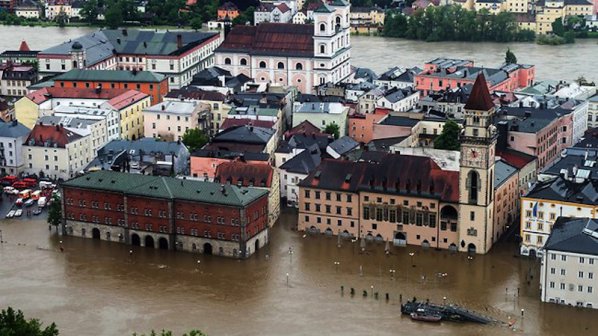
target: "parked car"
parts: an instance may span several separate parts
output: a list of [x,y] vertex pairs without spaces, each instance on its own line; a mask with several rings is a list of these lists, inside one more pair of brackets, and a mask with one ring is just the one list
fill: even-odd
[[9,194],[10,194],[14,195],[19,193],[19,191],[11,186],[7,186],[3,188],[4,193]]
[[32,211],[33,215],[38,215],[42,213],[42,209],[40,208],[36,208],[33,212]]
[[29,207],[34,205],[35,204],[35,200],[31,199],[30,199],[26,201],[25,200],[24,205],[25,207]]
[[19,207],[21,207],[23,205],[24,201],[22,198],[18,198],[15,202],[15,205]]
[[9,175],[7,176],[5,176],[0,179],[0,182],[2,185],[9,186],[11,185],[18,180],[18,178],[17,176]]
[[20,217],[22,214],[22,209],[17,209],[14,214],[15,217]]
[[38,207],[41,208],[45,207],[47,203],[47,198],[44,196],[43,196],[39,198],[38,203]]
[[10,211],[6,214],[5,218],[13,218],[15,213],[15,212],[16,211],[12,210]]

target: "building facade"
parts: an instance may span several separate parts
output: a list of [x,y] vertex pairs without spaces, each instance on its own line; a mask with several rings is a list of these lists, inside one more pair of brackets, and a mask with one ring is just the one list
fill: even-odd
[[63,232],[68,235],[105,240],[152,248],[172,249],[238,258],[246,258],[268,243],[268,224],[267,191],[254,188],[244,188],[216,183],[184,180],[168,177],[152,176],[105,171],[98,171],[68,181],[63,184]]
[[175,140],[181,140],[186,131],[197,128],[204,131],[209,134],[211,130],[210,125],[210,106],[205,104],[194,101],[165,101],[156,105],[143,109],[144,134],[149,137],[166,139],[170,141]]
[[5,122],[0,122],[0,175],[15,175],[21,172],[24,168],[23,144],[25,143],[30,131],[27,127],[15,120]]
[[351,74],[350,57],[350,25],[349,20],[350,4],[344,0],[335,0],[318,8],[314,13],[313,25],[264,23],[257,26],[238,26],[232,29],[224,42],[215,52],[215,65],[229,71],[235,76],[242,73],[260,83],[274,83],[286,86],[294,86],[304,93],[312,93],[315,86],[329,82],[337,83]]

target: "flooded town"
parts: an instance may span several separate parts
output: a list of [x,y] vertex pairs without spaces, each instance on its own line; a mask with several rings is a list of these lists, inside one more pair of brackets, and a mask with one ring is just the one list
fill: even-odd
[[252,1],[19,0],[0,2],[0,329],[15,335],[253,335],[591,335],[598,333],[598,291],[594,275],[598,273],[598,72],[595,59],[598,54],[598,4],[590,0],[545,2],[531,0],[477,1],[304,0]]

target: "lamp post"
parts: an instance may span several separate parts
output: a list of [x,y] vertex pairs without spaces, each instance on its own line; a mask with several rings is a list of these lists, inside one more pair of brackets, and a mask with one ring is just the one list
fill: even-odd
[[414,261],[414,257],[415,253],[414,252],[410,252],[409,255],[411,259],[411,263],[412,267],[415,267]]
[[292,257],[294,252],[292,248],[293,247],[289,247],[289,253],[288,251],[290,258],[290,263],[292,263]]
[[286,279],[287,287],[289,287],[289,273],[286,273]]
[[391,279],[393,280],[396,278],[394,278],[396,270],[392,269],[389,270],[389,271],[391,275]]
[[336,272],[338,273],[338,268],[340,264],[340,262],[338,261],[334,261],[334,264],[336,268]]

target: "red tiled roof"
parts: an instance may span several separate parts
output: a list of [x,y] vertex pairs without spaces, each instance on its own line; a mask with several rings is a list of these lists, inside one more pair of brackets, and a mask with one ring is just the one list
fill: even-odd
[[104,99],[108,100],[118,96],[128,91],[127,89],[103,89],[99,91],[92,88],[71,88],[47,87],[34,91],[26,96],[35,103],[39,104],[52,98],[69,98],[92,99]]
[[255,164],[239,161],[232,161],[230,162],[225,162],[218,165],[215,172],[215,179],[219,180],[221,184],[227,182],[232,185],[236,185],[240,182],[245,187],[252,185],[258,187],[271,187],[273,176],[273,168],[269,165],[259,164]]
[[293,136],[297,134],[314,135],[328,135],[324,133],[319,129],[319,128],[307,120],[305,120],[299,124],[291,129],[285,132],[284,137],[285,139],[289,139]]
[[230,32],[223,43],[217,48],[216,52],[237,52],[248,53],[253,55],[294,56],[313,57],[314,53],[313,40],[313,25],[303,24],[271,23],[262,23],[257,26],[236,25]]
[[20,45],[19,50],[20,51],[30,51],[30,49],[26,41],[24,40],[23,40]]
[[512,149],[498,150],[497,148],[496,155],[509,164],[517,168],[517,169],[521,169],[536,159],[535,157]]
[[54,147],[65,148],[66,144],[67,144],[82,137],[82,136],[58,125],[46,125],[36,124],[30,133],[25,144],[31,146],[31,145],[38,146],[45,146],[47,142],[49,147]]
[[236,126],[249,125],[258,127],[271,128],[275,125],[273,121],[262,120],[242,119],[226,118],[222,124],[221,123],[220,129],[225,129]]
[[472,89],[471,93],[466,104],[464,108],[470,110],[487,111],[493,108],[494,104],[489,92],[486,80],[482,72],[477,76],[477,77]]
[[276,6],[281,12],[282,13],[287,13],[285,12],[290,11],[290,8],[285,4],[287,3],[282,3],[277,6]]
[[215,101],[219,101],[223,102],[227,97],[221,93],[217,91],[204,90],[198,89],[176,89],[169,92],[166,96],[166,98],[175,98],[179,99],[180,98],[187,99],[200,100]]
[[150,96],[146,94],[135,90],[130,90],[113,98],[106,102],[111,105],[115,110],[120,110],[135,103],[140,101]]

